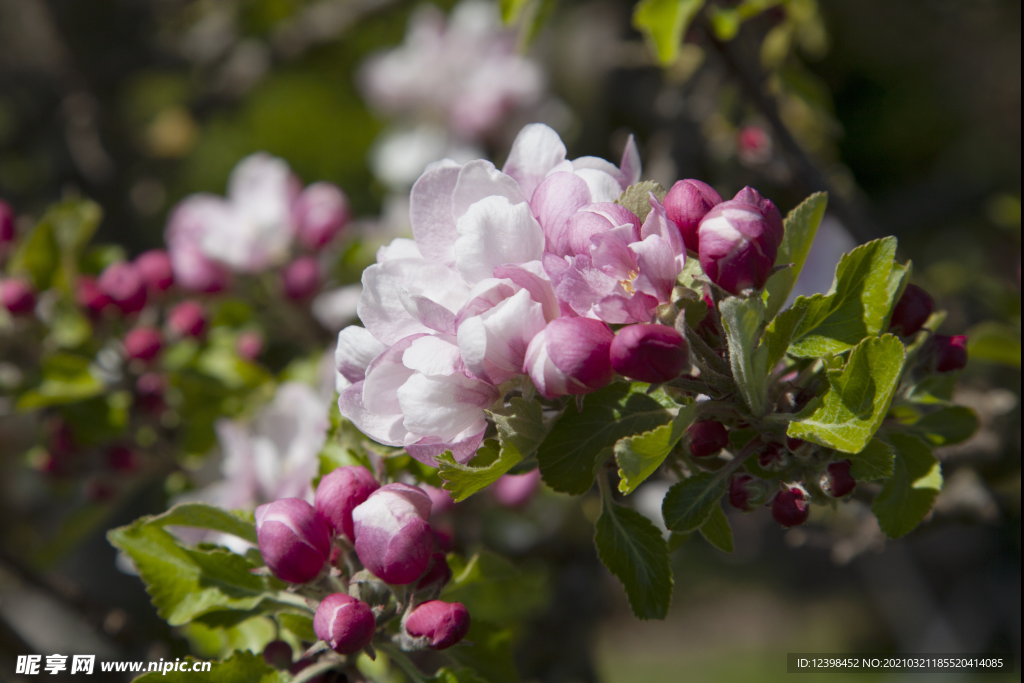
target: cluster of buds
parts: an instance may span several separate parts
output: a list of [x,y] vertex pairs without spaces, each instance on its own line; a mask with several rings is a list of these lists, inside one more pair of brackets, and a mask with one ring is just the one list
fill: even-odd
[[[295,584],[346,586],[348,592],[332,592],[322,599],[315,613],[314,630],[318,638],[339,654],[354,654],[369,646],[381,626],[401,612],[401,625],[396,641],[406,649],[444,649],[458,643],[467,633],[471,619],[464,605],[436,600],[441,588],[452,578],[444,554],[435,550],[435,537],[428,520],[432,505],[430,496],[418,487],[402,483],[380,484],[367,469],[356,466],[340,467],[323,477],[316,490],[313,504],[297,498],[282,499],[258,507],[255,515],[259,549],[268,569],[280,579]],[[373,586],[387,586],[383,591]]]

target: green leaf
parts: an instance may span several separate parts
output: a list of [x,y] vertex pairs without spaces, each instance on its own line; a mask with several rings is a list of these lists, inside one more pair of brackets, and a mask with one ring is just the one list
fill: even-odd
[[667,194],[667,190],[661,185],[654,181],[642,181],[634,185],[628,186],[614,202],[625,207],[640,218],[641,222],[645,221],[651,209],[649,194],[653,193],[661,202]]
[[615,443],[621,438],[651,430],[670,421],[674,415],[669,411],[678,405],[660,390],[648,395],[649,384],[644,383],[617,383],[585,397],[582,411],[578,413],[573,403],[567,407],[537,451],[537,457],[544,482],[556,491],[579,495],[586,493],[592,486],[596,468],[608,457],[612,455]]
[[692,403],[680,407],[679,411],[671,423],[656,428],[638,435],[626,437],[616,442],[614,452],[619,469],[619,491],[627,495],[635,491],[637,486],[654,473],[681,438],[696,416],[698,404]]
[[858,453],[849,455],[848,458],[851,462],[851,475],[857,480],[863,481],[887,479],[893,475],[894,467],[894,448],[880,438],[872,438],[865,448]]
[[762,345],[766,346],[767,350],[766,366],[770,372],[783,360],[789,348],[793,335],[806,313],[806,309],[790,309],[782,314],[775,317],[766,329]]
[[472,619],[470,628],[462,644],[445,651],[446,655],[460,664],[470,668],[490,683],[518,683],[519,679],[512,653],[513,629],[501,629],[480,619]]
[[46,358],[42,365],[43,380],[38,386],[23,393],[16,404],[19,411],[29,411],[44,407],[79,401],[96,396],[104,391],[104,385],[91,371],[91,358],[67,353],[59,353]]
[[[776,262],[777,266],[792,264],[789,268],[783,269],[771,276],[765,287],[766,297],[766,318],[771,319],[775,317],[788,298],[802,270],[826,209],[828,197],[826,193],[820,192],[811,195],[787,215],[784,222],[785,230],[783,241],[779,248]],[[773,367],[775,363],[770,363],[768,367]]]
[[671,64],[678,58],[679,48],[688,27],[697,13],[704,6],[704,0],[640,0],[634,11],[632,21],[633,27],[642,33],[663,66]]
[[766,401],[769,348],[766,344],[758,346],[758,342],[765,313],[764,303],[760,297],[753,296],[748,298],[732,297],[725,299],[719,306],[722,322],[725,328],[729,350],[729,358],[735,381],[747,405],[755,416],[763,415],[766,408]]
[[474,617],[493,623],[504,624],[514,620],[530,618],[544,610],[548,600],[547,578],[543,565],[526,565],[521,569],[503,557],[488,551],[478,551],[468,561],[455,554],[447,556],[453,576],[442,592],[441,597],[445,601],[463,603]]
[[670,604],[673,585],[668,546],[658,528],[642,514],[613,502],[610,493],[602,489],[602,512],[596,523],[595,542],[599,556],[604,564],[624,585],[633,612],[640,619],[665,619]]
[[943,483],[940,464],[924,441],[914,436],[894,433],[886,437],[896,452],[893,477],[887,481],[882,491],[875,500],[872,509],[878,520],[880,528],[890,538],[900,538],[914,529],[931,510]]
[[[187,655],[184,659],[186,671],[153,671],[135,679],[133,683],[193,683],[197,680],[201,680],[205,683],[285,683],[290,677],[268,665],[261,655],[244,652],[237,652],[229,658],[220,662],[212,662],[209,671],[193,672],[190,667],[197,663],[204,663]],[[160,662],[152,662],[154,666]]]
[[974,435],[979,426],[977,415],[969,408],[962,406],[950,406],[925,415],[913,424],[912,428],[929,443],[934,446],[941,446],[961,443]]
[[904,348],[897,338],[888,334],[878,338],[865,339],[853,350],[843,371],[829,371],[829,389],[821,399],[813,401],[791,422],[787,431],[788,436],[809,441],[847,453],[860,453],[877,431],[885,417],[898,384],[905,360]]
[[434,676],[428,679],[426,683],[486,683],[488,682],[478,677],[474,671],[465,668],[459,669],[452,669],[444,667],[435,672]]
[[726,553],[733,553],[735,548],[732,530],[727,517],[721,505],[715,505],[709,518],[700,528],[700,533],[707,541],[720,550]]
[[436,458],[439,468],[438,474],[444,482],[443,488],[451,493],[454,500],[458,502],[490,485],[523,459],[533,453],[544,439],[547,429],[544,424],[541,404],[515,397],[510,400],[510,405],[499,410],[486,411],[493,419],[498,430],[500,446],[490,439],[480,448],[474,462],[478,460],[488,463],[485,467],[457,463],[449,451]]
[[70,300],[62,298],[54,305],[53,315],[49,337],[58,348],[71,349],[79,346],[91,338],[92,328],[89,322],[81,313],[78,308]]
[[194,550],[181,547],[169,533],[157,525],[148,524],[145,517],[127,526],[111,530],[107,537],[113,545],[127,553],[133,560],[159,614],[172,626],[180,626],[203,614],[220,609],[253,610],[265,600],[273,599],[268,578],[254,575],[249,571],[257,567],[244,557],[223,549],[205,550]]
[[662,502],[662,514],[667,528],[675,532],[685,533],[700,529],[709,519],[720,498],[724,495],[727,483],[725,478],[716,473],[701,472],[675,484],[671,487]]
[[248,514],[243,512],[231,513],[221,508],[203,503],[190,502],[176,505],[166,512],[158,516],[146,518],[148,524],[161,527],[170,526],[186,526],[213,530],[234,535],[253,544],[258,543],[255,527]]
[[22,242],[8,264],[8,274],[29,278],[35,289],[40,291],[50,288],[61,265],[60,252],[55,237],[52,223],[45,221],[39,222]]
[[788,353],[797,357],[817,357],[844,352],[859,343],[862,339],[882,332],[893,305],[900,279],[894,283],[891,277],[897,241],[893,236],[865,244],[844,255],[838,266],[831,293],[808,298],[798,297],[792,308],[781,315],[786,316],[802,316]]
[[979,360],[1019,368],[1021,367],[1021,342],[1019,329],[1015,329],[1007,325],[992,321],[987,321],[974,326],[967,332],[968,340],[968,352],[970,360]]
[[318,639],[314,631],[312,618],[308,616],[283,612],[276,615],[276,620],[281,627],[293,633],[299,640],[309,643],[315,643]]

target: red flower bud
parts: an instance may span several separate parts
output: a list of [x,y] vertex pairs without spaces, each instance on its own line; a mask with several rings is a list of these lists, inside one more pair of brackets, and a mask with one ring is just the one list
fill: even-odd
[[800,439],[793,438],[791,437],[787,437],[786,442],[787,447],[791,452],[795,452],[806,442]]
[[348,199],[342,190],[333,184],[325,182],[318,182],[307,187],[298,198],[293,208],[293,216],[295,220],[298,241],[310,250],[318,250],[329,242],[345,227],[350,216]]
[[207,321],[204,307],[196,301],[185,301],[176,305],[170,312],[168,316],[168,326],[175,335],[182,337],[200,337],[205,330]]
[[146,412],[155,413],[162,412],[165,406],[164,395],[166,384],[164,377],[157,372],[148,372],[139,376],[136,385],[136,397],[138,405]]
[[77,303],[86,310],[90,317],[97,318],[101,315],[104,309],[112,303],[110,297],[101,290],[95,278],[91,276],[81,276],[78,278],[75,296]]
[[111,447],[108,451],[108,463],[112,469],[123,471],[131,471],[135,469],[137,465],[137,458],[136,454],[131,448],[121,445],[117,445]]
[[903,294],[894,308],[889,328],[892,331],[906,337],[916,334],[923,326],[930,316],[933,309],[933,299],[925,290],[913,284],[908,284]]
[[768,483],[745,472],[734,476],[730,482],[729,499],[732,506],[746,512],[752,511],[764,503],[767,497],[768,489]]
[[124,315],[140,312],[144,308],[147,298],[145,284],[137,268],[132,263],[119,262],[110,265],[102,272],[98,280],[98,285],[101,290]]
[[686,248],[697,253],[699,247],[698,228],[700,222],[712,208],[723,201],[721,196],[712,187],[701,181],[693,179],[677,181],[670,189],[663,202],[668,217],[680,230]]
[[427,568],[433,546],[433,535],[427,521],[433,504],[428,495],[417,487],[395,483],[380,487],[352,511],[356,553],[363,564],[371,573],[390,584],[403,585],[417,580]]
[[319,266],[315,258],[308,256],[304,256],[297,259],[285,267],[281,274],[282,286],[285,296],[293,300],[301,300],[310,297],[318,291],[320,284]]
[[687,368],[689,351],[687,343],[681,334],[673,328],[664,325],[640,323],[627,326],[619,330],[610,345],[610,358],[613,369],[627,378],[648,383],[663,383],[676,378]]
[[785,527],[791,527],[800,525],[807,521],[809,513],[809,507],[806,494],[800,486],[789,487],[784,485],[783,490],[776,494],[772,502],[772,515],[776,522]]
[[12,315],[19,316],[31,314],[35,310],[36,299],[34,290],[27,280],[19,278],[9,278],[0,283],[0,302]]
[[734,295],[748,289],[759,289],[764,286],[775,263],[779,241],[772,227],[758,206],[732,199],[717,205],[702,220],[698,229],[700,262],[703,270],[710,280]]
[[434,650],[443,650],[456,644],[464,638],[470,627],[470,614],[462,603],[449,603],[438,600],[432,600],[424,603],[415,608],[409,616],[404,625],[409,635],[417,638],[424,637],[430,639],[429,647]]
[[331,648],[340,654],[353,654],[363,649],[372,642],[376,628],[375,620],[371,608],[366,604],[346,594],[334,593],[324,598],[316,610],[313,622],[314,631],[318,639],[325,641]]
[[262,352],[264,342],[263,337],[259,332],[253,331],[246,331],[239,334],[236,343],[236,351],[241,358],[251,361],[256,360]]
[[554,398],[560,396],[586,394],[602,388],[610,383],[614,376],[609,354],[614,335],[608,326],[601,321],[578,317],[560,317],[550,322],[547,327],[532,339],[527,349],[524,364],[524,371],[528,372],[539,392],[547,398]]
[[163,292],[170,288],[173,284],[174,280],[171,261],[167,251],[155,249],[143,253],[136,258],[134,264],[142,280],[150,293],[155,294]]
[[852,477],[850,472],[851,466],[850,460],[846,459],[829,464],[826,470],[826,474],[823,478],[822,487],[824,491],[833,497],[840,498],[844,497],[853,491],[856,486],[856,480]]
[[776,471],[785,467],[788,459],[780,444],[772,442],[764,445],[758,456],[758,465],[763,469],[771,471]]
[[282,640],[276,640],[269,643],[264,647],[263,654],[263,658],[268,665],[278,669],[287,669],[291,667],[293,662],[293,651],[290,645],[286,642]]
[[500,505],[510,508],[516,508],[525,505],[535,494],[541,484],[541,474],[539,469],[534,469],[526,473],[514,475],[510,474],[502,475],[491,487],[492,494]]
[[346,466],[337,468],[323,477],[316,490],[314,506],[318,513],[325,519],[335,534],[344,533],[350,540],[354,540],[352,511],[381,486],[366,468],[359,466]]
[[433,586],[442,587],[448,583],[452,577],[452,573],[447,561],[445,554],[441,552],[434,552],[431,556],[428,568],[416,585],[417,590],[421,590]]
[[14,241],[16,232],[15,227],[15,215],[13,209],[7,202],[0,200],[0,251],[6,245]]
[[968,359],[967,346],[967,337],[963,335],[954,336],[934,335],[929,342],[928,347],[923,355],[930,358],[932,366],[937,372],[944,373],[963,369],[967,364]]
[[162,340],[159,332],[153,328],[145,327],[137,327],[128,332],[124,340],[125,351],[129,359],[136,359],[144,361],[152,360],[160,353],[162,346]]
[[717,454],[729,444],[728,432],[723,424],[713,420],[707,420],[694,423],[686,430],[690,440],[690,450],[693,457],[701,458]]
[[296,498],[286,498],[256,507],[255,518],[259,549],[268,568],[278,577],[290,583],[303,583],[317,577],[329,557],[331,546],[330,531],[327,523],[306,501]]

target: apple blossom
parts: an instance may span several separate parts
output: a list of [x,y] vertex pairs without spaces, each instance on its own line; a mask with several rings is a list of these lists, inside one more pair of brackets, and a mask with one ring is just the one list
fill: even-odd
[[76,302],[86,310],[90,317],[95,318],[102,314],[103,310],[112,303],[109,296],[100,289],[95,278],[91,276],[79,276],[76,287],[75,294]]
[[135,259],[134,264],[140,276],[151,294],[157,294],[170,288],[174,282],[173,269],[170,257],[167,252],[161,249],[155,249],[143,253]]
[[526,504],[535,494],[540,487],[541,481],[540,469],[536,468],[522,474],[506,474],[501,476],[490,488],[491,493],[500,505],[510,508],[517,508]]
[[889,329],[905,337],[913,336],[921,329],[930,316],[934,305],[932,297],[923,289],[911,283],[907,285],[901,297],[894,308],[892,315]]
[[290,583],[304,583],[316,577],[327,562],[331,545],[329,527],[322,517],[316,513],[308,502],[295,498],[285,498],[257,507],[255,511],[255,521],[260,552],[268,568],[278,577]]
[[853,491],[856,486],[856,481],[851,474],[851,462],[847,459],[843,459],[829,464],[826,469],[826,473],[823,478],[822,483],[823,490],[831,496],[838,498],[844,497]]
[[35,292],[27,280],[19,278],[8,278],[0,283],[0,302],[12,315],[28,315],[34,310],[36,302]]
[[695,252],[699,251],[698,225],[703,218],[715,205],[722,203],[722,197],[710,186],[700,180],[689,179],[677,181],[670,189],[663,202],[669,219],[674,222],[679,229],[687,249]]
[[450,603],[437,600],[433,600],[421,604],[412,611],[404,623],[406,631],[413,637],[429,639],[428,648],[435,650],[444,650],[456,644],[466,636],[470,627],[470,614],[462,603]]
[[129,359],[135,359],[145,361],[151,361],[160,353],[163,343],[160,333],[155,328],[145,327],[137,327],[128,332],[124,339],[124,346],[126,354]]
[[687,430],[687,434],[690,440],[690,451],[693,456],[698,458],[711,456],[716,454],[729,445],[728,433],[724,425],[714,420],[704,420],[692,424]]
[[102,272],[97,282],[99,288],[123,314],[130,314],[137,313],[144,308],[147,300],[146,284],[134,263],[118,262],[110,265]]
[[318,291],[320,284],[319,266],[315,258],[308,256],[302,256],[293,261],[282,270],[281,277],[282,289],[286,297],[293,300],[302,300],[310,297]]
[[354,508],[363,503],[380,485],[367,468],[359,466],[347,466],[337,468],[323,477],[316,488],[314,507],[327,521],[335,533],[344,533],[350,540],[354,539],[352,512]]
[[774,265],[781,236],[777,237],[775,231],[758,206],[737,200],[731,200],[717,205],[702,219],[698,230],[700,262],[706,276],[713,282],[732,294],[737,294],[746,289],[759,289],[764,286]]
[[942,335],[933,335],[922,352],[924,356],[936,371],[942,373],[960,370],[966,367],[968,358],[967,345],[967,337],[963,335],[952,336]]
[[791,527],[803,524],[809,516],[809,505],[806,492],[799,486],[790,486],[783,484],[783,488],[772,500],[771,509],[772,515],[776,522],[785,527]]
[[340,654],[353,654],[363,649],[372,642],[376,628],[374,616],[370,606],[344,593],[335,593],[325,597],[317,608],[313,621],[313,628],[317,638],[326,642],[329,647]]
[[427,522],[432,504],[428,495],[417,487],[394,482],[376,490],[361,504],[354,509],[352,514],[356,553],[363,565],[374,575],[388,583],[400,585],[412,583],[424,573],[430,561],[433,543],[433,535]]
[[614,335],[604,322],[586,318],[563,317],[553,321],[532,340],[527,351],[524,365],[538,391],[548,399],[569,394],[576,395],[593,392],[609,384],[614,376],[609,354]]
[[172,308],[168,315],[168,328],[176,335],[180,337],[200,337],[206,329],[207,322],[205,308],[197,301],[183,301]]
[[746,512],[750,512],[761,506],[766,501],[769,490],[769,486],[766,481],[745,473],[734,475],[730,482],[729,493],[729,501],[732,506]]
[[15,216],[13,208],[6,201],[0,200],[0,249],[13,242],[16,234],[15,225]]
[[613,369],[620,374],[630,379],[652,383],[663,383],[676,378],[687,368],[689,355],[687,342],[679,332],[669,326],[654,324],[635,324],[623,328],[617,333],[610,347],[610,357]]
[[325,182],[317,182],[306,187],[298,197],[292,209],[298,241],[309,250],[319,250],[342,231],[350,217],[349,201],[343,191],[334,184]]

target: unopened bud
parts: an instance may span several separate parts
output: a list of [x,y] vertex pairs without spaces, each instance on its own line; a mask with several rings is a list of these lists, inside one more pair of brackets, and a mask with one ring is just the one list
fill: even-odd
[[148,372],[139,376],[136,385],[136,401],[141,409],[150,413],[161,413],[165,406],[164,399],[164,394],[166,387],[166,382],[163,376],[155,372]]
[[700,261],[703,271],[711,281],[732,294],[737,294],[745,290],[763,288],[775,263],[779,242],[772,228],[758,207],[741,201],[732,200],[716,205],[702,220],[699,227],[699,247]]
[[77,281],[75,296],[77,303],[85,309],[89,316],[95,319],[101,315],[104,309],[112,303],[110,297],[99,288],[96,278],[89,276],[80,276]]
[[429,588],[441,588],[449,582],[452,576],[452,573],[447,561],[445,554],[441,552],[434,552],[431,556],[428,568],[416,585],[417,591]]
[[308,256],[304,256],[297,259],[285,267],[281,274],[282,288],[286,297],[293,300],[301,300],[312,296],[319,290],[320,284],[319,266],[315,258]]
[[107,267],[101,274],[98,280],[98,286],[110,299],[115,306],[125,315],[139,312],[145,307],[147,296],[145,284],[134,264],[123,262],[117,262]]
[[247,331],[240,333],[236,341],[236,351],[241,358],[251,361],[256,360],[262,352],[264,343],[263,337],[258,331]]
[[769,471],[778,471],[782,469],[787,465],[788,457],[780,444],[773,442],[765,444],[758,455],[758,465],[763,469]]
[[155,329],[147,327],[137,327],[128,332],[124,340],[124,346],[128,358],[146,361],[151,361],[158,355],[162,347],[162,341],[160,333]]
[[329,647],[340,654],[353,654],[359,652],[372,642],[376,628],[375,620],[371,608],[365,603],[343,593],[335,593],[323,598],[314,615],[313,626],[316,637],[326,642]]
[[429,649],[441,650],[451,647],[463,639],[470,629],[470,614],[462,603],[449,603],[438,600],[434,600],[423,603],[414,609],[404,624],[406,631],[415,638],[429,638]]
[[540,486],[541,480],[541,473],[538,467],[528,472],[521,474],[506,474],[501,476],[491,487],[492,494],[498,503],[504,507],[513,508],[523,507],[533,497]]
[[432,501],[431,516],[439,515],[449,510],[455,505],[455,501],[448,492],[443,489],[425,484],[421,484],[420,488],[425,491]]
[[783,484],[783,490],[775,495],[771,507],[773,519],[783,527],[791,527],[803,524],[809,516],[809,505],[806,494],[800,486],[790,487]]
[[829,464],[822,482],[822,489],[832,497],[840,498],[844,497],[853,491],[856,486],[856,481],[851,474],[851,463],[849,459],[845,459]]
[[342,190],[329,182],[318,182],[306,187],[296,201],[293,209],[298,241],[310,250],[318,250],[332,240],[346,225],[350,216],[348,199]]
[[930,360],[931,365],[937,372],[944,373],[963,369],[967,364],[968,359],[967,344],[967,337],[963,335],[954,336],[934,335],[929,341],[923,355]]
[[620,374],[630,379],[654,384],[666,382],[676,378],[689,366],[689,353],[688,344],[681,334],[672,327],[656,324],[633,324],[620,329],[613,339],[610,348],[610,358],[613,369]]
[[168,316],[168,326],[173,333],[180,337],[200,337],[205,330],[207,322],[205,309],[201,304],[195,301],[185,301],[176,305],[170,312]]
[[36,299],[34,290],[27,280],[19,278],[9,278],[0,283],[0,302],[12,315],[21,316],[30,314],[35,310]]
[[754,188],[746,186],[736,194],[732,201],[744,202],[758,208],[768,223],[771,233],[774,237],[777,245],[781,245],[784,237],[784,222],[780,211],[772,201],[764,197]]
[[290,645],[286,642],[282,640],[275,640],[267,644],[263,650],[263,657],[266,663],[270,666],[277,669],[287,669],[293,665],[293,651]]
[[108,452],[108,463],[112,469],[123,471],[131,471],[135,469],[137,465],[137,458],[136,454],[131,448],[121,445],[115,445],[110,448]]
[[921,329],[931,315],[934,303],[932,297],[923,289],[913,284],[908,284],[899,300],[894,308],[889,329],[905,337],[913,336]]
[[700,222],[712,208],[723,201],[717,191],[702,181],[693,179],[677,181],[670,189],[663,202],[668,217],[680,230],[686,248],[697,253],[699,248],[698,226]]
[[368,469],[360,466],[346,466],[337,468],[323,477],[317,487],[314,503],[315,508],[336,534],[344,533],[350,540],[354,539],[352,511],[366,500],[380,485]]
[[743,473],[734,476],[730,482],[729,499],[732,506],[746,512],[751,512],[765,503],[769,489],[767,482],[749,474]]
[[611,382],[614,376],[609,354],[614,335],[608,326],[601,321],[579,317],[560,317],[550,322],[544,330],[534,336],[527,349],[524,362],[524,371],[528,373],[540,393],[548,399],[560,396],[586,394],[602,388]]
[[722,423],[712,420],[707,420],[694,423],[686,430],[690,440],[690,451],[692,456],[699,458],[711,456],[718,453],[729,444],[728,432]]
[[4,246],[13,242],[16,234],[15,225],[15,215],[13,209],[7,202],[0,200],[0,251]]
[[399,483],[382,486],[352,511],[356,553],[363,564],[372,574],[391,584],[402,585],[411,583],[419,578],[427,568],[433,546],[433,536],[428,521],[432,505],[428,495],[417,487]]
[[170,257],[165,250],[155,249],[143,253],[135,259],[135,266],[150,293],[157,294],[165,291],[173,285],[174,279]]
[[316,577],[327,562],[331,550],[330,531],[326,521],[306,501],[296,498],[287,498],[259,506],[255,512],[255,517],[259,549],[268,568],[278,577],[290,583],[304,583]]

